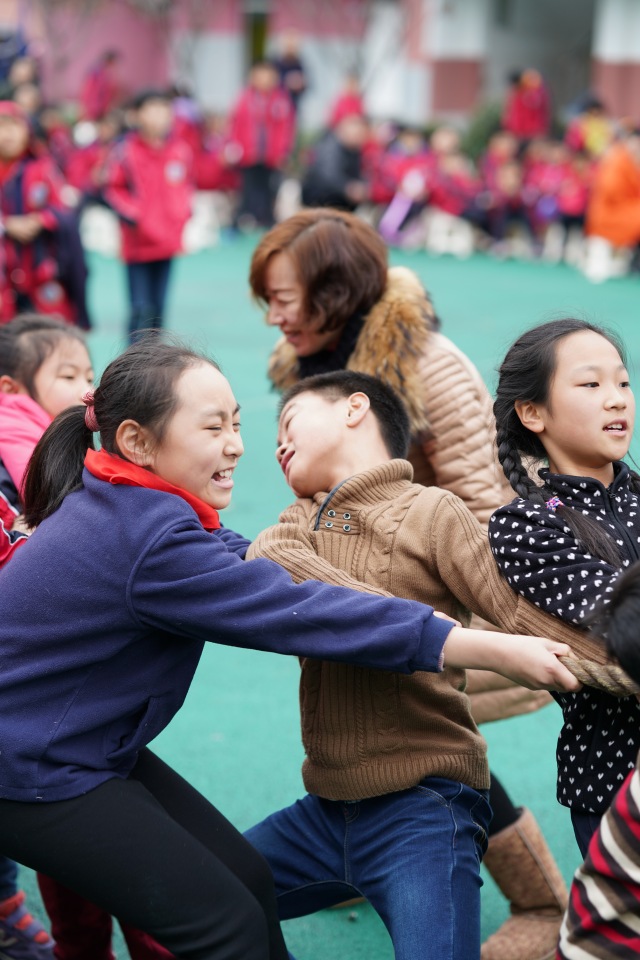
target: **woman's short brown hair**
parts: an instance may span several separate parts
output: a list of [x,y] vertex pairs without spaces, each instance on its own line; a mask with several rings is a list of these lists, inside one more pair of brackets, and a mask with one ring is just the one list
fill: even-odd
[[254,296],[263,303],[267,302],[266,273],[271,257],[284,251],[291,259],[299,281],[304,291],[303,310],[306,322],[318,323],[321,332],[340,329],[354,315],[367,313],[382,296],[387,280],[388,259],[386,245],[373,228],[352,214],[327,208],[304,210],[277,225],[263,237],[253,254],[250,271],[250,283]]

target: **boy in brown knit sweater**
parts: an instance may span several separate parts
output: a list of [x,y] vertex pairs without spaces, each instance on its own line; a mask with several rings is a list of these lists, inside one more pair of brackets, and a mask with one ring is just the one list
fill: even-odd
[[[246,837],[267,857],[274,874],[282,920],[301,916],[361,894],[368,898],[392,935],[396,959],[478,960],[480,950],[479,917],[480,869],[490,812],[486,797],[489,780],[485,744],[470,715],[463,671],[446,667],[441,673],[407,676],[331,662],[303,659],[300,692],[306,797],[249,830]],[[571,643],[573,649],[601,662],[607,658],[597,644],[515,596],[499,575],[482,528],[460,500],[448,492],[415,484],[406,455],[410,431],[403,405],[387,385],[363,374],[342,371],[301,380],[282,399],[277,456],[291,489],[300,498],[282,514],[279,524],[259,535],[248,556],[268,556],[285,566],[297,581],[312,579],[425,601],[451,617],[468,623],[470,610],[511,632],[532,633]],[[507,645],[501,672],[515,679],[523,645]],[[562,878],[557,876],[558,896],[562,896]]]

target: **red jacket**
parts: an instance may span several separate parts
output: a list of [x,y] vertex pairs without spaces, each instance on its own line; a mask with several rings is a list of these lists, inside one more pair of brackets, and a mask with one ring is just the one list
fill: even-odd
[[583,170],[577,169],[574,164],[568,163],[565,168],[565,174],[558,193],[558,205],[561,213],[571,216],[583,216],[587,210],[592,175],[589,169]]
[[478,180],[471,172],[461,171],[453,173],[448,173],[441,169],[437,169],[434,173],[430,184],[429,205],[455,216],[462,216],[473,200],[480,188],[480,184]]
[[170,258],[181,252],[183,231],[191,212],[191,202],[194,190],[193,167],[193,155],[190,147],[182,140],[170,137],[159,146],[151,145],[137,133],[132,133],[115,146],[109,159],[106,180],[105,199],[121,219],[122,239],[122,255],[125,263],[146,262]]
[[365,116],[365,111],[363,99],[360,94],[353,94],[345,93],[338,96],[331,109],[329,119],[329,126],[332,128],[338,125],[342,119],[350,115]]
[[280,168],[286,161],[293,147],[295,132],[295,116],[290,98],[282,89],[276,88],[268,93],[262,93],[248,86],[241,95],[233,110],[230,123],[230,140],[239,150],[238,166],[246,167],[262,164],[275,169]]
[[[11,559],[16,549],[26,542],[28,538],[26,534],[13,534],[7,531],[0,517],[0,569]],[[2,495],[0,492],[0,503],[2,499]]]
[[60,191],[64,184],[60,172],[49,156],[33,156],[30,152],[0,170],[0,214],[3,219],[8,216],[37,213],[43,225],[41,233],[30,243],[22,244],[4,234],[1,247],[2,262],[0,268],[0,322],[11,320],[17,311],[16,299],[21,294],[29,298],[35,310],[50,315],[57,315],[69,321],[75,319],[75,312],[66,291],[58,279],[59,271],[55,237],[62,217],[70,212],[61,199]]
[[59,124],[47,132],[46,137],[46,148],[62,172],[66,173],[67,165],[75,149],[70,129],[65,124]]
[[[423,193],[430,189],[436,174],[436,160],[431,152],[426,148],[415,154],[406,154],[399,150],[390,149],[384,153],[379,170],[380,184],[385,183],[394,193],[399,190],[408,174],[417,174],[416,181],[421,177],[423,182]],[[414,199],[421,199],[417,195]]]
[[532,196],[556,196],[559,192],[566,173],[567,165],[553,162],[541,161],[529,168],[525,175],[525,184]]
[[172,132],[173,136],[186,142],[191,148],[194,155],[201,149],[203,137],[202,125],[199,121],[182,115],[174,115],[173,121]]
[[84,193],[96,194],[103,185],[107,158],[113,146],[111,142],[106,143],[96,140],[88,146],[74,149],[69,159],[66,171],[66,179],[69,184]]
[[195,155],[195,179],[198,190],[209,190],[230,191],[240,189],[240,178],[238,168],[233,165],[228,156],[229,148],[229,135],[227,129],[208,132],[203,137],[201,147]]
[[528,89],[518,88],[512,91],[507,98],[502,118],[502,125],[504,129],[509,131],[521,139],[527,139],[548,134],[551,120],[549,99],[545,87],[542,85]]
[[98,64],[89,71],[84,80],[80,96],[81,104],[81,118],[88,120],[97,120],[104,116],[120,100],[121,90],[114,71],[104,64]]

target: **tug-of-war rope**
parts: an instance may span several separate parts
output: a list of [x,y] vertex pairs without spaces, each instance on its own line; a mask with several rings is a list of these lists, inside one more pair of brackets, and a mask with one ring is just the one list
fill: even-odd
[[590,660],[565,656],[559,658],[563,664],[584,685],[595,687],[619,698],[634,695],[640,695],[640,686],[627,675],[621,667],[613,664],[600,664]]

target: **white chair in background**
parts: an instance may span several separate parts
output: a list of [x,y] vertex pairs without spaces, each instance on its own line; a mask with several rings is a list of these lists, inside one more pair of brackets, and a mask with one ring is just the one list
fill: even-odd
[[450,254],[460,258],[469,258],[473,253],[475,248],[473,227],[469,222],[441,210],[430,208],[425,213],[425,243],[427,251],[436,255],[445,254]]
[[581,267],[583,273],[592,283],[599,283],[611,278],[622,276],[628,272],[631,260],[631,251],[627,248],[616,248],[605,238],[597,236],[588,236],[585,241],[584,248],[584,254]]

